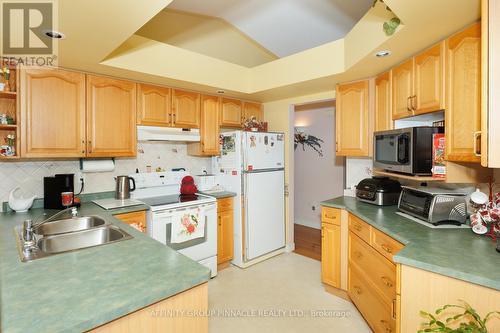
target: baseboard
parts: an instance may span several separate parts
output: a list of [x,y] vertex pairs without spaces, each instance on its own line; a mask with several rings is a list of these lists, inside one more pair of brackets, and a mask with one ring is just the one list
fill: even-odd
[[342,298],[351,302],[351,300],[349,296],[348,295],[347,291],[340,289],[324,284],[323,283],[326,292],[327,292],[335,296]]

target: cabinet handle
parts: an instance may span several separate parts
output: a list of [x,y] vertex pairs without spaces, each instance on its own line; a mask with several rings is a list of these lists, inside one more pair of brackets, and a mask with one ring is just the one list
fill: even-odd
[[481,148],[479,144],[479,150],[477,145],[478,139],[480,139],[482,135],[482,132],[480,131],[478,131],[473,133],[473,137],[474,143],[473,147],[474,151],[474,155],[478,157],[481,157]]
[[392,331],[393,330],[389,327],[389,323],[385,320],[380,320],[380,323],[384,326],[385,330],[386,333],[391,333]]
[[395,319],[397,319],[396,316],[397,316],[396,311],[396,299],[393,299],[392,302],[392,315],[393,319],[397,320]]
[[394,286],[393,285],[392,281],[388,278],[384,276],[382,276],[381,279],[384,284],[388,287],[390,288]]
[[392,254],[392,250],[389,246],[385,244],[381,244],[381,248],[387,252]]
[[411,112],[410,105],[410,100],[411,96],[408,96],[407,99],[407,111],[410,112]]
[[91,153],[92,153],[92,142],[90,139],[88,142],[88,152]]
[[417,107],[416,108],[417,102],[417,95],[413,95],[411,98],[412,103],[411,104],[412,110],[415,111],[416,111]]
[[336,219],[336,218],[335,214],[334,216],[330,216],[326,214],[325,213],[325,217],[328,219]]
[[354,224],[353,227],[355,230],[360,231],[362,230],[362,227],[360,225],[356,224]]
[[361,288],[357,286],[353,286],[354,291],[359,295],[363,294],[362,293],[362,289]]

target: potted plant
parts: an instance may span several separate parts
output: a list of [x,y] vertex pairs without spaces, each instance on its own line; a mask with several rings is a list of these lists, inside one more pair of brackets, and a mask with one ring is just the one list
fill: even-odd
[[[420,312],[421,316],[429,320],[422,325],[426,328],[418,331],[418,333],[431,332],[462,333],[488,333],[486,325],[487,321],[496,316],[500,315],[500,311],[494,311],[490,312],[482,319],[480,315],[469,304],[464,301],[460,301],[465,305],[451,305],[449,304],[435,310],[434,314],[423,311]],[[438,316],[442,314],[447,309],[454,309],[459,309],[464,312],[446,318],[444,321],[438,320]],[[447,325],[451,325],[456,328],[453,328]]]
[[4,80],[3,87],[0,87],[0,90],[6,91],[10,91],[10,87],[9,83],[10,77],[10,70],[7,65],[2,68],[2,72],[3,80]]

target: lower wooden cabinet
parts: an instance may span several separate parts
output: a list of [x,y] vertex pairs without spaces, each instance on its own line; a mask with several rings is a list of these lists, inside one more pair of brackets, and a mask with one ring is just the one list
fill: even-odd
[[218,265],[224,266],[230,262],[233,258],[233,246],[234,242],[233,229],[233,212],[234,214],[233,205],[233,197],[218,199],[218,216],[217,220],[218,224],[217,229],[217,250],[217,261]]
[[327,207],[322,207],[321,244],[321,276],[322,282],[330,286],[337,288],[341,288],[341,218],[340,209],[338,209]]
[[125,223],[130,225],[140,231],[144,233],[146,233],[147,229],[146,212],[144,211],[140,211],[138,212],[134,212],[115,215],[113,216],[116,218]]

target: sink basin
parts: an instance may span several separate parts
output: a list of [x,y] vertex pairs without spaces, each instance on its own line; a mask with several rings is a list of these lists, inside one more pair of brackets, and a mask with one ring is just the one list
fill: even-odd
[[55,235],[44,237],[37,241],[37,245],[40,251],[46,254],[55,254],[63,252],[72,251],[107,244],[132,238],[128,233],[117,227],[112,225],[107,225],[103,227],[98,227],[91,229]]
[[99,217],[95,216],[86,216],[82,217],[77,217],[66,219],[64,219],[47,222],[36,228],[35,228],[34,232],[39,235],[47,236],[77,231],[85,230],[105,225],[106,221]]

